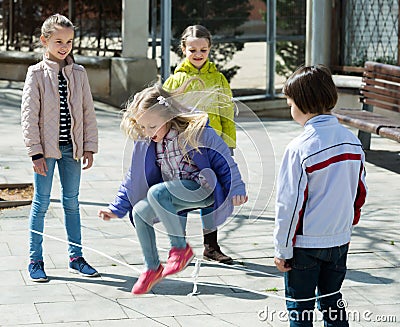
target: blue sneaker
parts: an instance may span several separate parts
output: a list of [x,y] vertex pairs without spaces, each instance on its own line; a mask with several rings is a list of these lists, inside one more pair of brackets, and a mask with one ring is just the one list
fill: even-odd
[[86,277],[97,277],[101,275],[92,267],[87,263],[83,257],[78,257],[69,262],[69,272],[79,274]]
[[47,282],[48,280],[47,276],[44,270],[44,262],[39,260],[40,261],[31,261],[31,262],[28,267],[29,275],[30,275],[30,279],[35,282]]

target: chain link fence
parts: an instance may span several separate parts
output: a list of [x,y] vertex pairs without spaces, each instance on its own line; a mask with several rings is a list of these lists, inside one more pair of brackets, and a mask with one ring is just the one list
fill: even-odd
[[359,67],[364,65],[365,61],[369,60],[396,65],[399,64],[399,55],[398,51],[399,39],[398,29],[399,9],[399,0],[347,0],[342,2],[342,42],[340,54],[342,65]]

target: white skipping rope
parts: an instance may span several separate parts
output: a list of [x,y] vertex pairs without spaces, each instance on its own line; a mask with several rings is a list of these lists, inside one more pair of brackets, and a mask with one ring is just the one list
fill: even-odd
[[[296,299],[290,298],[283,296],[276,295],[249,289],[237,286],[229,285],[222,285],[199,282],[197,281],[200,273],[201,262],[207,263],[207,261],[200,259],[196,259],[195,267],[192,276],[194,279],[193,284],[193,288],[192,292],[187,295],[191,296],[200,294],[197,289],[197,285],[210,286],[220,288],[233,288],[256,294],[260,295],[279,299],[287,301],[296,302],[302,302],[309,301],[331,296],[336,294],[340,292],[340,290],[332,293],[317,296],[309,298],[301,299]],[[45,233],[30,229],[31,232],[55,240],[71,245],[75,246],[94,252],[98,254],[133,270],[140,274],[142,271],[126,263],[112,257],[100,251],[90,247],[75,243],[53,236],[49,235]],[[266,273],[259,271],[233,265],[231,268],[249,272],[257,273],[263,275],[271,277],[276,277],[281,278],[281,276],[272,274]],[[213,261],[212,265],[217,265],[226,266],[225,264],[221,264]]]

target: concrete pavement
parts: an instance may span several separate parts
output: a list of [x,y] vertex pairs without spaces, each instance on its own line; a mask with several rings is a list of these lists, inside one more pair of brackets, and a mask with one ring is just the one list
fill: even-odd
[[[230,266],[201,262],[197,280],[191,275],[196,270],[195,261],[183,272],[158,284],[151,293],[143,296],[133,296],[130,291],[143,267],[141,253],[135,232],[128,218],[106,222],[97,218],[97,210],[112,200],[122,178],[129,152],[129,146],[119,128],[120,112],[101,103],[96,103],[100,144],[94,167],[83,173],[80,194],[84,256],[102,274],[100,278],[87,279],[67,272],[68,259],[62,210],[59,200],[59,182],[56,174],[53,186],[52,201],[46,218],[44,248],[46,271],[50,279],[48,283],[40,284],[31,282],[27,275],[28,255],[28,220],[29,206],[0,210],[0,257],[3,263],[0,268],[0,326],[158,326],[288,326],[285,310],[282,275],[274,268],[272,234],[274,222],[274,173],[278,169],[284,146],[303,129],[291,120],[264,119],[260,121],[250,115],[241,115],[238,119],[238,150],[235,155],[249,188],[250,200],[219,232],[219,240],[224,251],[235,259],[235,265]],[[372,150],[367,153],[367,179],[369,194],[360,223],[354,230],[348,261],[348,273],[342,290],[350,313],[350,326],[398,326],[400,319],[398,308],[400,301],[400,160],[398,143],[372,136]],[[23,145],[20,124],[21,83],[0,81],[0,183],[32,182],[32,167]],[[197,213],[192,213],[188,226],[189,241],[194,248],[197,258],[201,260],[202,248],[201,227]],[[161,225],[156,227],[161,259],[166,260],[168,252],[168,242]],[[198,295],[188,296],[193,290],[196,281]]]

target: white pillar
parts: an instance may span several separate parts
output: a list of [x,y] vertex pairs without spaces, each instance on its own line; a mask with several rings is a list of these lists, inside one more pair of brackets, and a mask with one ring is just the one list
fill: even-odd
[[126,57],[147,58],[148,44],[149,2],[148,0],[122,0],[122,57]]
[[111,57],[110,99],[111,103],[118,106],[123,106],[126,101],[135,93],[142,90],[157,80],[157,68],[156,59],[148,59],[149,9],[149,0],[122,0],[122,57]]
[[307,16],[306,39],[306,65],[324,64],[329,66],[331,53],[331,34],[332,4],[332,0],[307,0]]

